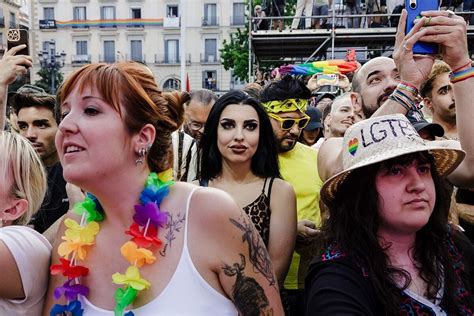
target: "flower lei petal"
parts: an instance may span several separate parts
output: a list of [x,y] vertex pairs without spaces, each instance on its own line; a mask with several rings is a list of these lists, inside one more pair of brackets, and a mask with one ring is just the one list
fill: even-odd
[[135,299],[138,293],[139,292],[135,289],[131,287],[127,287],[125,290],[121,288],[118,288],[115,293],[114,297],[116,302],[116,305],[114,311],[115,315],[118,316],[122,315],[126,307],[132,303]]
[[67,280],[62,286],[58,287],[54,290],[54,298],[57,299],[64,295],[67,300],[69,301],[73,300],[77,298],[77,295],[87,296],[89,292],[89,290],[87,287],[80,284],[71,284],[74,280],[72,279]]
[[145,264],[150,264],[155,262],[156,258],[150,250],[142,248],[138,248],[137,244],[132,241],[127,241],[121,248],[121,253],[131,264],[135,264],[136,266],[141,267]]
[[80,300],[75,300],[70,302],[70,303],[65,305],[55,304],[50,311],[50,316],[62,315],[68,312],[69,312],[71,316],[81,316],[83,315],[83,311]]
[[153,226],[149,226],[149,227],[145,235],[145,228],[140,229],[139,224],[133,223],[130,227],[125,233],[132,236],[132,241],[136,243],[139,247],[143,248],[147,248],[154,247],[158,248],[162,245],[162,241],[156,237],[157,233],[157,228]]
[[135,205],[135,210],[136,212],[133,217],[134,222],[145,227],[147,224],[151,224],[155,226],[162,227],[165,225],[168,217],[166,213],[161,212],[156,203],[148,202],[144,205]]
[[120,285],[127,285],[139,291],[144,289],[148,289],[151,285],[146,279],[141,278],[138,268],[135,266],[129,266],[124,274],[116,273],[112,275],[113,283]]
[[102,221],[103,217],[102,213],[97,210],[96,198],[92,196],[92,198],[90,195],[86,197],[84,201],[79,203],[75,204],[73,208],[77,215],[84,215],[85,218],[87,222],[98,221]]
[[67,219],[63,222],[68,228],[65,232],[65,236],[61,239],[72,242],[76,242],[80,241],[84,243],[93,243],[96,236],[101,228],[97,222],[89,222],[86,226],[82,226],[75,221],[71,219]]
[[52,275],[56,275],[61,274],[66,277],[70,279],[72,279],[87,275],[89,271],[89,269],[83,266],[75,265],[77,266],[71,266],[70,260],[63,258],[58,259],[60,260],[61,264],[59,264],[51,265],[50,270]]

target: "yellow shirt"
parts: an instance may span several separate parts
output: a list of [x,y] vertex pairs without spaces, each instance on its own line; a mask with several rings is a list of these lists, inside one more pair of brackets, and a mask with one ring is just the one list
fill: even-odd
[[[284,180],[290,183],[294,188],[297,200],[297,217],[298,221],[305,219],[312,221],[319,227],[321,223],[321,218],[319,205],[320,191],[323,183],[319,176],[317,168],[317,150],[302,144],[298,142],[293,149],[287,152],[279,154],[280,172]],[[300,289],[304,288],[304,279],[309,262],[312,258],[312,253],[302,254],[294,252],[293,257],[287,277],[284,284],[284,289]]]

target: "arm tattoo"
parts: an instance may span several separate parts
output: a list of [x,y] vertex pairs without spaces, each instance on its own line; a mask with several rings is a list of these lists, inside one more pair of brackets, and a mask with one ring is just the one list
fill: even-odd
[[248,243],[249,253],[249,259],[252,264],[254,271],[262,273],[268,281],[271,286],[276,286],[275,276],[274,276],[271,262],[266,248],[258,233],[251,222],[246,217],[242,217],[242,222],[238,221],[231,218],[230,220],[232,224],[233,224],[243,232],[242,241]]
[[236,262],[231,266],[224,263],[222,268],[226,276],[232,277],[236,275],[236,281],[232,289],[232,294],[234,303],[239,312],[239,315],[252,316],[269,315],[273,315],[273,311],[269,304],[268,298],[267,298],[263,289],[254,278],[248,277],[243,273],[246,265],[244,254],[239,254],[241,259],[241,263]]
[[168,221],[165,227],[165,228],[169,228],[165,236],[166,242],[162,250],[158,251],[162,257],[166,256],[166,252],[168,247],[171,247],[172,243],[173,240],[176,239],[175,233],[180,231],[183,226],[185,222],[185,217],[184,213],[182,216],[179,212],[176,216],[176,219],[173,218],[173,214],[168,213]]

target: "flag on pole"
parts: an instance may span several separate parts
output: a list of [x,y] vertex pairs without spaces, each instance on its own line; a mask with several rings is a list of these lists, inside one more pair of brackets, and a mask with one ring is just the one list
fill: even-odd
[[189,92],[190,92],[190,85],[189,76],[187,73],[186,78],[186,91]]

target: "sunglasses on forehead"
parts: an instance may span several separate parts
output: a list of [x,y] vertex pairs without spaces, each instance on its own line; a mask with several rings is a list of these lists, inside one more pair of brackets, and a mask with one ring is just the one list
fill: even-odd
[[311,119],[307,116],[298,119],[288,118],[281,118],[281,117],[277,115],[272,113],[268,113],[268,116],[280,122],[281,124],[281,129],[284,130],[291,130],[296,123],[299,129],[304,129],[302,128],[306,127],[310,120]]

